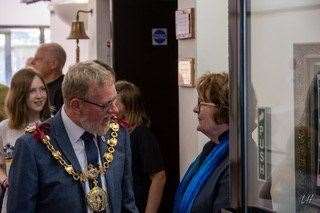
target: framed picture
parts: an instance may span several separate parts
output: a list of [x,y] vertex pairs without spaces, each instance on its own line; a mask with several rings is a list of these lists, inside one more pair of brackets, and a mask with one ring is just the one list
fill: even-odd
[[194,59],[192,58],[188,58],[190,59],[183,59],[179,60],[178,65],[178,82],[179,86],[186,87],[194,87],[195,74],[194,67]]
[[194,38],[194,9],[192,8],[188,8],[190,9],[178,10],[175,13],[176,31],[176,38],[179,39],[183,39]]

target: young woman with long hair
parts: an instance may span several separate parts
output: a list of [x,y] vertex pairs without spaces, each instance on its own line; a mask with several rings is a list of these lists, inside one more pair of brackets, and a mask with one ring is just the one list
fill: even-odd
[[[1,167],[0,172],[0,183],[3,189],[4,188],[8,187],[7,176],[8,175],[6,171],[9,171],[9,164],[6,165],[5,160],[9,158],[15,144],[16,139],[23,135],[27,126],[30,125],[34,125],[50,117],[50,112],[47,91],[45,84],[41,77],[31,68],[24,68],[15,73],[11,81],[11,84],[5,102],[5,110],[8,118],[0,122],[0,149],[2,150],[0,153],[0,163]],[[2,212],[5,212],[5,203],[3,203]]]

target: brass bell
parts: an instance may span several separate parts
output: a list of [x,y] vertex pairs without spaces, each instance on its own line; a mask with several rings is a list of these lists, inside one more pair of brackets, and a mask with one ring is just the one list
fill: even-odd
[[74,22],[72,22],[70,35],[66,38],[69,39],[75,39],[76,41],[76,61],[78,64],[80,57],[80,53],[79,40],[82,39],[89,39],[85,31],[84,24],[84,22],[80,21],[79,20],[79,13],[91,13],[91,15],[93,11],[92,9],[87,11],[85,10],[78,10],[76,14],[76,21]]
[[80,21],[74,21],[76,22],[72,22],[71,30],[70,34],[67,39],[89,39],[89,38],[86,33],[85,30],[84,26],[84,22]]

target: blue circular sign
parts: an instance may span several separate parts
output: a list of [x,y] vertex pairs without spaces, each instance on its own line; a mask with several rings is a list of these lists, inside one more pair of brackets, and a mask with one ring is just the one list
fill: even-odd
[[167,35],[165,31],[163,30],[158,29],[154,31],[153,36],[155,42],[161,44],[166,41],[167,37]]

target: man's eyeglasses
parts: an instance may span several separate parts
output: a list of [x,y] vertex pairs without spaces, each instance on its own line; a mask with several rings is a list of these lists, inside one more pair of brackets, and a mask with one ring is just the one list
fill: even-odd
[[82,100],[84,102],[100,107],[100,109],[106,111],[110,109],[113,104],[114,104],[117,99],[117,97],[115,97],[115,98],[109,101],[105,104],[103,105],[96,103],[90,101],[85,99],[79,99]]

